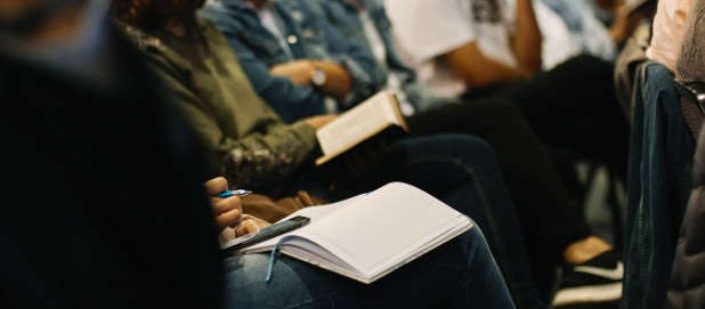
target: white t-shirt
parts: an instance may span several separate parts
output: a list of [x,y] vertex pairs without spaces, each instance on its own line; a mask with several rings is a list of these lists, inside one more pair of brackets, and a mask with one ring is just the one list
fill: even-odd
[[484,55],[511,67],[517,67],[517,62],[511,50],[509,38],[515,23],[515,10],[512,3],[506,0],[385,0],[386,11],[392,23],[397,50],[404,59],[415,67],[420,81],[429,86],[439,94],[450,97],[459,95],[466,91],[466,84],[452,73],[437,57],[470,42],[475,42]]

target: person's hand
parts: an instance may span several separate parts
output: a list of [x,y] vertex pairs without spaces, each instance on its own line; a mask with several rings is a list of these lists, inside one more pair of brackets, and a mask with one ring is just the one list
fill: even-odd
[[239,226],[235,230],[235,236],[238,237],[247,234],[260,232],[258,231],[271,225],[269,223],[263,220],[250,215],[243,215],[242,221]]
[[306,86],[312,84],[312,79],[316,69],[312,61],[306,60],[295,60],[297,61],[292,61],[273,66],[270,70],[271,74],[276,76],[285,77],[295,84],[301,86]]
[[305,123],[316,129],[319,129],[323,127],[334,120],[339,116],[336,115],[322,115],[318,116],[315,116],[304,119]]
[[[242,210],[241,201],[238,196],[234,196],[226,198],[211,197],[210,200],[218,225],[222,230],[228,227],[237,228],[241,222],[242,216]],[[222,177],[218,177],[210,180],[205,183],[206,190],[209,195],[213,196],[229,189],[228,184],[226,179]]]

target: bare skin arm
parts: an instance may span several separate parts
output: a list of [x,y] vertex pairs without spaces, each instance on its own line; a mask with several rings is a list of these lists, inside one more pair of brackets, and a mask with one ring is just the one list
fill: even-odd
[[298,60],[277,65],[271,68],[270,74],[285,77],[291,80],[295,84],[303,86],[311,85],[313,76],[316,68],[326,73],[326,83],[320,87],[323,92],[329,95],[337,97],[343,97],[350,92],[352,85],[352,80],[346,69],[340,65],[335,63],[325,61],[303,60]]
[[533,74],[540,71],[542,66],[541,56],[542,50],[542,36],[536,18],[531,0],[517,0],[517,18],[515,28],[516,30],[511,40],[512,49],[515,56],[521,69],[527,73]]
[[442,61],[445,61],[448,67],[459,77],[472,87],[483,88],[495,84],[528,77],[530,74],[519,69],[513,68],[495,60],[488,58],[482,53],[474,42],[464,45],[442,56]]
[[500,83],[529,77],[541,69],[541,34],[537,24],[531,0],[517,0],[517,11],[516,32],[510,39],[510,47],[518,63],[518,67],[514,68],[492,59],[483,54],[475,42],[469,42],[441,56],[441,60],[446,62],[455,74],[464,80],[469,86],[480,88]]

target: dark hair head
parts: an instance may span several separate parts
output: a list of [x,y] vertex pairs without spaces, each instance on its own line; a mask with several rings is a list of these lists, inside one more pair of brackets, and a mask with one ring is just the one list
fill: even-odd
[[111,0],[111,10],[113,15],[120,20],[146,31],[162,30],[166,27],[168,22],[175,21],[189,26],[195,23],[195,11],[203,5],[204,0]]

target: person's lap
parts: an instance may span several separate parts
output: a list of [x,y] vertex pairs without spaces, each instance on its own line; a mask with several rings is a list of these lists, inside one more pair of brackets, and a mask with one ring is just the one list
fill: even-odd
[[532,279],[527,261],[522,237],[514,206],[507,192],[492,148],[481,139],[467,134],[440,134],[427,136],[402,138],[389,146],[379,167],[368,177],[356,184],[356,188],[348,194],[355,194],[372,190],[391,181],[403,181],[426,191],[462,213],[474,219],[486,233],[494,255],[505,275],[516,301],[524,307],[539,307],[541,302]]
[[511,298],[497,266],[479,229],[474,226],[470,231],[447,243],[370,285],[366,285],[282,255],[275,262],[270,283],[265,281],[269,259],[269,254],[249,254],[232,257],[226,260],[226,308],[420,308],[436,307],[463,308],[514,308]]

